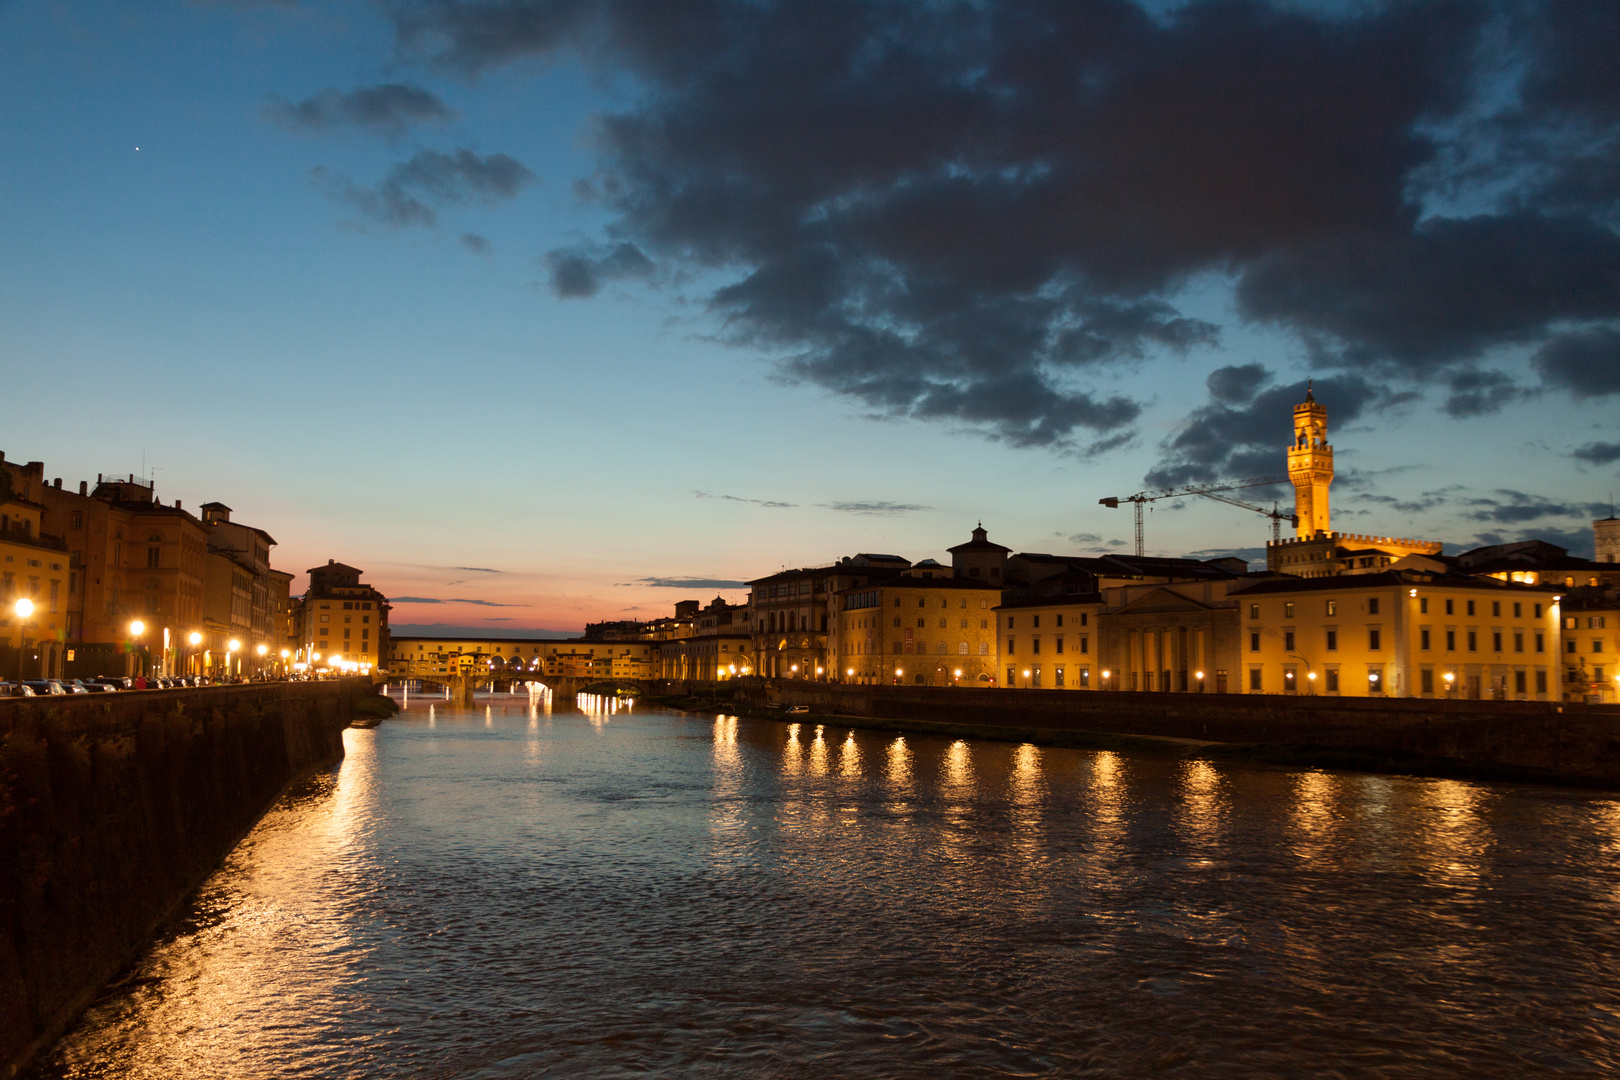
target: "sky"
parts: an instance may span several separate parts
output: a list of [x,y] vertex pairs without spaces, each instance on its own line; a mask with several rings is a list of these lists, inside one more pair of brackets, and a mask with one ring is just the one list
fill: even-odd
[[[220,501],[276,538],[273,565],[295,572],[338,558],[394,599],[394,625],[576,631],[589,621],[662,616],[681,598],[743,600],[746,580],[863,551],[940,559],[979,522],[1013,550],[1081,554],[1130,549],[1131,514],[1097,502],[1151,488],[1282,475],[1293,406],[1312,379],[1335,445],[1334,525],[1342,531],[1445,540],[1448,550],[1537,536],[1586,554],[1620,481],[1620,7],[1581,0],[1256,2],[769,0],[0,0],[0,450],[74,484],[102,473],[147,475],[164,501]],[[1146,523],[1149,554],[1262,557],[1271,524],[1262,515],[1198,498],[1155,502]],[[1237,493],[1269,507],[1288,488]]]

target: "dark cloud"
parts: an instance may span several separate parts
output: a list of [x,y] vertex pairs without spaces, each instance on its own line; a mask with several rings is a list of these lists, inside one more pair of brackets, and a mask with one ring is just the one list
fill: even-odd
[[727,494],[717,493],[694,489],[691,493],[694,497],[702,499],[712,499],[732,502],[753,504],[768,508],[794,508],[797,504],[788,502],[739,497]]
[[715,579],[696,577],[679,577],[675,578],[647,577],[619,584],[682,589],[715,589],[720,590],[746,588],[747,582],[725,579]]
[[1262,570],[1266,568],[1267,556],[1265,547],[1239,547],[1237,548],[1226,548],[1204,549],[1187,553],[1188,557],[1206,560],[1227,557],[1233,557],[1242,559],[1249,563],[1251,570]]
[[1559,502],[1540,495],[1534,495],[1510,489],[1498,489],[1492,495],[1460,500],[1463,504],[1473,508],[1468,515],[1472,520],[1502,524],[1516,524],[1548,518],[1565,517],[1591,518],[1607,513],[1607,504]]
[[596,295],[607,281],[629,278],[645,278],[653,273],[655,266],[638,247],[630,243],[622,243],[606,248],[583,246],[554,249],[544,256],[543,261],[549,273],[549,287],[558,298],[584,298]]
[[873,516],[894,516],[907,513],[931,510],[931,507],[918,504],[900,503],[885,501],[842,501],[837,502],[817,504],[819,507],[839,512]]
[[1574,527],[1565,529],[1542,526],[1509,534],[1487,531],[1477,534],[1471,544],[1465,546],[1460,550],[1467,550],[1474,547],[1491,546],[1528,540],[1542,540],[1566,549],[1571,555],[1580,558],[1592,558],[1595,546],[1593,531],[1589,528]]
[[[1252,365],[1238,369],[1222,369],[1210,375],[1211,402],[1194,411],[1180,429],[1163,443],[1164,458],[1148,473],[1145,482],[1153,488],[1286,474],[1286,449],[1292,438],[1292,408],[1305,398],[1306,382],[1267,386],[1263,370]],[[1317,400],[1332,401],[1332,419],[1339,426],[1400,403],[1405,398],[1372,381],[1355,375],[1338,375],[1314,381]],[[1220,395],[1230,392],[1230,383],[1239,383],[1248,388],[1236,396],[1236,405]],[[1255,499],[1279,497],[1278,492],[1259,489],[1251,496]]]
[[276,99],[266,106],[266,114],[282,125],[296,130],[325,131],[337,128],[356,128],[392,137],[399,137],[413,125],[447,122],[459,114],[425,88],[414,84],[389,83],[358,88],[345,92],[330,88],[297,103]]
[[485,237],[479,234],[469,232],[461,235],[460,241],[463,246],[472,253],[482,256],[490,256],[493,250],[491,242]]
[[464,598],[437,598],[404,596],[404,597],[389,597],[391,603],[432,604],[445,604],[452,603],[491,607],[511,607],[524,605],[507,604],[478,599]]
[[1620,329],[1606,327],[1562,335],[1546,343],[1535,355],[1533,362],[1547,382],[1578,396],[1598,396],[1620,393]]
[[1591,442],[1572,451],[1571,456],[1576,459],[1595,465],[1606,465],[1620,460],[1620,443]]
[[1127,546],[1125,541],[1117,538],[1105,540],[1100,534],[1090,533],[1079,533],[1065,537],[1068,543],[1081,547],[1102,550],[1115,549]]
[[397,228],[415,225],[431,226],[437,223],[437,211],[441,206],[474,202],[489,204],[512,198],[535,177],[532,171],[505,153],[482,156],[463,148],[449,153],[423,149],[408,160],[393,166],[379,183],[371,187],[358,186],[346,177],[333,175],[320,166],[312,172],[313,177],[332,199],[349,205],[374,221]]
[[[1569,362],[1559,333],[1620,319],[1620,256],[1613,5],[1569,0],[1430,0],[1323,7],[1244,0],[1196,0],[1153,15],[1129,0],[885,3],[862,0],[400,0],[391,8],[406,53],[467,74],[568,50],[641,88],[639,99],[595,123],[599,167],[586,188],[613,215],[610,235],[662,269],[732,274],[709,298],[727,341],[774,356],[786,375],[849,397],[877,414],[961,424],[1015,444],[1101,448],[1127,440],[1141,403],[1102,381],[1143,358],[1211,345],[1219,330],[1174,308],[1178,289],[1206,274],[1234,281],[1239,315],[1291,331],[1351,397],[1334,401],[1336,417],[1394,401],[1392,383],[1445,389],[1453,416],[1485,413],[1532,390],[1537,373],[1550,385],[1611,393],[1615,368]],[[1202,461],[1190,457],[1198,432],[1258,424],[1242,395],[1260,374],[1247,364],[1211,388],[1213,399],[1160,472],[1190,477],[1251,468],[1261,442]],[[547,257],[556,294],[586,297],[601,289],[605,251],[566,249]],[[1544,351],[1534,368],[1484,372],[1478,364],[1508,346]]]

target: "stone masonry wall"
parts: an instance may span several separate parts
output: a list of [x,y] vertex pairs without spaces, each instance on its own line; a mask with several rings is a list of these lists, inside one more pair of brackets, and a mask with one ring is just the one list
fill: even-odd
[[200,885],[289,783],[342,758],[342,738],[357,694],[371,692],[364,679],[26,699],[0,699],[0,1076],[15,1075],[32,1056],[51,1045],[91,1000],[96,991],[136,957],[165,919]]
[[[807,705],[815,713],[983,726],[1209,740],[1217,742],[1309,746],[1447,760],[1465,765],[1620,787],[1620,707],[1548,702],[1496,702],[1306,696],[890,687],[756,679],[737,682],[739,700]],[[701,697],[699,684],[685,684],[685,692]]]

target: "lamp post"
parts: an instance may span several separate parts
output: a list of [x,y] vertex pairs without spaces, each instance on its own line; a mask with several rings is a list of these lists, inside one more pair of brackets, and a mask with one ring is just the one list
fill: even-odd
[[225,668],[228,677],[231,673],[233,655],[241,649],[241,644],[239,640],[234,638],[229,640]]
[[280,652],[281,663],[280,668],[280,674],[284,679],[287,674],[288,661],[291,655],[290,651],[284,648]]
[[14,605],[14,611],[19,621],[19,639],[17,665],[17,682],[22,683],[24,672],[24,655],[26,647],[26,624],[34,609],[34,605],[30,599],[25,597],[17,600]]
[[257,675],[261,680],[264,676],[264,668],[265,658],[268,652],[268,646],[262,643],[256,646],[256,653],[259,659],[259,665]]
[[196,651],[202,640],[202,635],[198,632],[194,631],[188,634],[187,640],[192,649],[192,653],[188,667],[191,669],[190,674],[194,676],[200,674],[198,667],[198,659]]
[[[140,648],[140,640],[146,628],[144,622],[138,619],[132,621],[128,627],[132,643],[132,653]],[[146,666],[139,658],[137,652],[137,675],[141,677],[144,684],[146,673]]]

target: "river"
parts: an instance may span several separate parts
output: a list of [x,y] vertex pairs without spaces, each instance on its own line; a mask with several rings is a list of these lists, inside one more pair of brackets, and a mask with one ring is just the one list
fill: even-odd
[[104,996],[37,1071],[38,1078],[517,1077],[1513,1077],[1614,1075],[1620,1068],[1620,801],[1568,790],[1259,767],[883,733],[496,694],[469,711],[418,698],[379,728],[346,732],[347,759],[288,794],[243,842],[124,983]]

